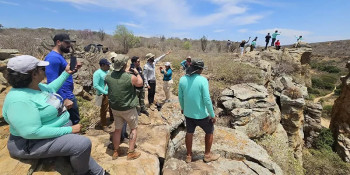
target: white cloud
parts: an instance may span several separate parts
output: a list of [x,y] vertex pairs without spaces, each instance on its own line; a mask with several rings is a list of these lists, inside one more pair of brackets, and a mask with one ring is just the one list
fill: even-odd
[[[111,9],[125,10],[130,12],[141,21],[145,24],[152,24],[157,22],[165,26],[170,27],[173,29],[186,29],[205,26],[226,24],[231,18],[237,18],[237,15],[246,15],[248,8],[243,4],[252,3],[257,3],[253,0],[207,0],[203,3],[212,3],[215,8],[212,13],[201,15],[196,15],[188,2],[189,0],[148,0],[131,0],[127,1],[123,0],[98,0],[100,1],[92,0],[51,0],[49,1],[67,2],[79,7],[98,6]],[[262,15],[253,15],[240,17],[243,21],[237,20],[237,25],[241,25],[255,23],[264,16]]]
[[134,23],[122,22],[119,23],[119,24],[132,27],[137,28],[141,28],[142,26]]
[[248,31],[248,29],[239,29],[238,32],[243,33],[247,33]]
[[237,17],[232,20],[231,19],[231,23],[232,23],[236,25],[244,25],[256,23],[265,16],[261,15],[249,15],[247,16],[243,16]]
[[220,33],[226,31],[223,29],[218,29],[213,31],[215,33]]
[[5,1],[0,1],[1,4],[11,5],[15,6],[19,6],[19,4],[17,3]]

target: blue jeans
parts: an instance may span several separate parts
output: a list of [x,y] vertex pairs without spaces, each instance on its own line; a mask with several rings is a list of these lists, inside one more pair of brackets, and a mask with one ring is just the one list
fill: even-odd
[[73,99],[68,99],[71,100],[73,103],[73,107],[69,109],[68,110],[68,111],[70,115],[70,120],[71,120],[73,125],[77,124],[77,122],[78,124],[80,120],[79,109],[77,102],[75,95]]

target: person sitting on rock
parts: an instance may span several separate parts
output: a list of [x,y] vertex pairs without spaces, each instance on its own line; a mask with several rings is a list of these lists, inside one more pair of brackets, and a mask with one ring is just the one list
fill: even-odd
[[172,71],[170,62],[166,62],[165,65],[165,71],[162,66],[161,68],[160,66],[160,71],[163,75],[164,73],[163,82],[163,89],[166,97],[164,101],[165,102],[170,102],[170,90],[173,82],[172,79]]
[[276,50],[280,50],[281,46],[280,45],[280,41],[278,39],[275,43]]
[[137,135],[137,127],[138,115],[136,107],[138,106],[138,102],[137,93],[135,87],[143,87],[143,82],[142,78],[138,72],[137,69],[133,68],[131,69],[132,73],[126,72],[127,64],[129,57],[125,55],[119,54],[114,58],[114,70],[106,75],[105,81],[108,86],[109,102],[113,113],[115,125],[115,130],[113,134],[113,140],[114,152],[112,156],[113,160],[118,158],[119,155],[118,152],[120,141],[121,133],[124,123],[127,122],[131,130],[129,137],[129,148],[127,158],[127,160],[137,159],[142,153],[135,151],[135,146]]
[[12,157],[24,159],[35,159],[66,156],[70,157],[70,162],[73,168],[74,174],[88,174],[100,175],[109,174],[99,165],[95,161],[91,156],[91,141],[86,137],[74,133],[79,133],[81,128],[80,124],[73,125],[69,118],[70,114],[64,104],[64,100],[57,92],[61,87],[70,75],[77,71],[80,66],[77,66],[73,72],[68,65],[58,78],[49,84],[44,84],[40,82],[45,78],[45,67],[49,65],[49,62],[40,60],[32,56],[27,55],[23,55],[9,59],[7,66],[7,79],[12,88],[7,95],[3,107],[3,117],[10,126],[10,135],[7,146],[10,154]]
[[185,59],[187,60],[184,60],[180,63],[184,71],[185,70],[191,65],[191,56],[189,56]]
[[205,132],[205,150],[204,161],[207,162],[218,160],[221,154],[215,154],[211,153],[211,148],[213,140],[214,123],[216,122],[216,119],[212,103],[209,92],[208,80],[204,77],[200,75],[202,73],[204,66],[204,62],[201,60],[192,60],[191,66],[186,70],[186,75],[182,77],[179,82],[178,91],[178,96],[181,108],[181,113],[185,114],[186,124],[186,129],[187,131],[185,140],[186,144],[187,154],[185,162],[190,163],[192,160],[192,146],[193,136],[196,126],[201,127]]

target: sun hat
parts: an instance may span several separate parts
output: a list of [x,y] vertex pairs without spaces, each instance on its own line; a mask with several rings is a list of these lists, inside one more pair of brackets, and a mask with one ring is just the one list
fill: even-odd
[[190,58],[191,60],[191,56],[187,56],[186,58]]
[[190,68],[189,66],[186,70],[186,75],[191,75],[195,73],[200,70],[205,68],[204,66],[204,62],[200,59],[194,59],[196,60],[192,60],[191,63]]
[[155,55],[151,53],[147,53],[149,54],[145,54],[147,55],[145,56],[147,60],[148,60],[155,57]]
[[129,57],[127,55],[119,54],[114,58],[114,62],[115,60],[113,67],[114,67],[114,71],[120,71],[123,67],[123,66],[127,64],[127,62],[129,59]]
[[104,58],[100,60],[99,63],[100,65],[104,64],[102,65],[110,65],[111,63],[106,59]]
[[72,42],[77,42],[75,40],[71,40],[68,34],[62,33],[58,34],[56,34],[53,39],[54,42],[56,43],[57,40],[61,41]]
[[170,62],[166,62],[165,65],[166,66],[170,66],[172,64]]
[[39,66],[48,66],[49,64],[50,63],[46,61],[42,61],[32,56],[28,55],[20,55],[22,56],[17,56],[9,59],[8,63],[7,64],[7,68],[11,69],[16,72],[22,73],[23,74],[27,74],[27,72],[32,70]]

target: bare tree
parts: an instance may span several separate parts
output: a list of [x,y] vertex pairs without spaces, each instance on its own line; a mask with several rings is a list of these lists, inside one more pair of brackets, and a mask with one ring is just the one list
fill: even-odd
[[101,41],[104,41],[106,33],[105,33],[103,29],[100,29],[98,33],[98,37],[99,37]]
[[204,36],[200,39],[201,43],[201,47],[203,52],[205,52],[207,45],[207,41],[208,41],[206,37]]

